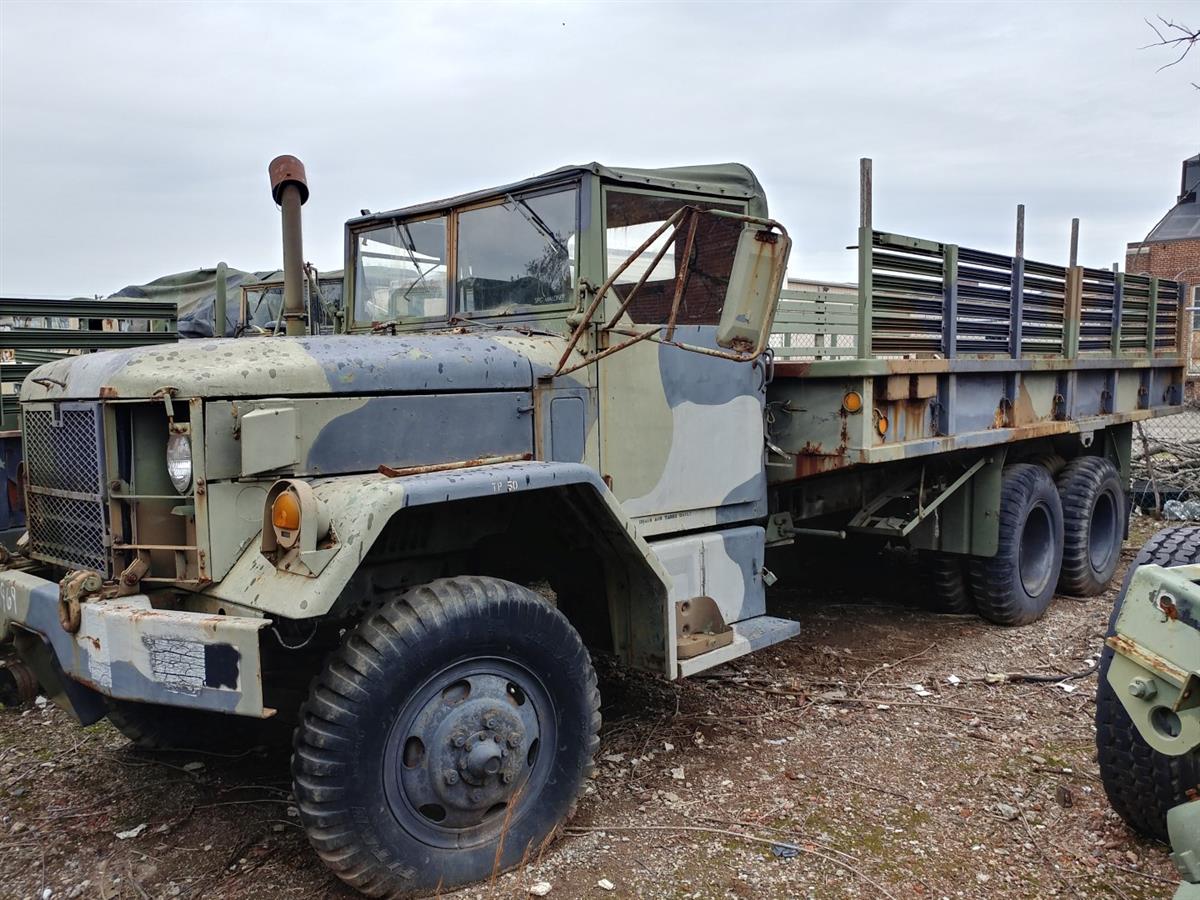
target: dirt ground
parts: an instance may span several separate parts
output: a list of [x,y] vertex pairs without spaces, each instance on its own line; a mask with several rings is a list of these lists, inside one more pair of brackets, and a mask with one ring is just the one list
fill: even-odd
[[[830,557],[820,568],[832,574],[799,591],[776,590],[772,610],[802,622],[801,637],[679,685],[628,672],[598,659],[605,720],[597,774],[568,833],[528,868],[452,896],[463,898],[526,897],[539,881],[550,884],[549,897],[1078,898],[1168,898],[1176,881],[1165,847],[1133,836],[1108,807],[1098,777],[1093,741],[1094,669],[1115,591],[1087,601],[1057,598],[1045,620],[1024,629],[1000,629],[970,617],[935,616],[910,603],[923,590],[913,569]],[[0,896],[8,898],[350,897],[310,851],[291,804],[285,757],[141,753],[105,722],[82,731],[51,705],[0,712]],[[987,673],[1077,674],[1062,683],[989,683]],[[1126,561],[1155,527],[1137,518]]]

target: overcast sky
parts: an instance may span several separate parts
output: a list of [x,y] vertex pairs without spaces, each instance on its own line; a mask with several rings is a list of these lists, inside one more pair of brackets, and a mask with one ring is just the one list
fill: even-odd
[[313,195],[305,208],[306,257],[324,270],[342,267],[342,223],[363,208],[392,208],[516,179],[577,161],[649,167],[739,160],[751,165],[767,189],[772,211],[795,236],[791,275],[852,280],[858,157],[874,157],[876,227],[987,249],[1011,249],[1015,203],[1027,204],[1027,255],[1065,263],[1071,216],[1082,217],[1081,262],[1109,266],[1168,209],[1179,189],[1179,163],[1200,145],[1200,50],[1178,67],[1155,73],[1171,56],[1163,49],[1139,50],[1154,37],[1142,19],[1159,14],[1196,25],[1199,4],[1175,2],[1051,3],[605,3],[431,5],[370,3],[59,3],[0,0],[0,294],[26,296],[92,295],[223,260],[242,269],[272,269],[280,263],[279,220],[269,192],[265,166],[278,153],[294,153],[305,162]]

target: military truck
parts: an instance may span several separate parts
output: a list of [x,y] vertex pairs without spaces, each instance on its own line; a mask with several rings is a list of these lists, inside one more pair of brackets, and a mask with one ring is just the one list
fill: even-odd
[[813,540],[906,544],[925,554],[943,605],[1012,626],[1036,620],[1056,589],[1093,594],[1112,577],[1125,525],[1131,423],[1179,408],[1184,383],[1179,286],[1167,282],[989,252],[874,230],[866,191],[858,233],[859,293],[851,305],[794,292],[779,297],[791,243],[751,170],[736,164],[660,169],[575,165],[495,188],[350,220],[345,229],[344,334],[305,336],[300,212],[309,188],[300,162],[283,156],[270,165],[273,196],[283,209],[284,336],[115,352],[44,365],[24,383],[21,399],[27,439],[29,550],[0,573],[0,634],[11,636],[23,664],[7,671],[12,694],[42,690],[86,725],[105,716],[140,745],[229,748],[292,733],[295,801],[316,853],[347,883],[372,896],[447,889],[520,864],[551,841],[574,810],[599,742],[600,700],[590,652],[671,680],[695,674],[798,634],[798,624],[767,612],[765,552]]
[[1200,526],[1184,525],[1163,529],[1145,544],[1129,570],[1115,606],[1101,660],[1096,709],[1096,729],[1099,767],[1104,788],[1115,811],[1134,829],[1147,836],[1172,843],[1172,858],[1184,879],[1175,900],[1200,899],[1200,797]]

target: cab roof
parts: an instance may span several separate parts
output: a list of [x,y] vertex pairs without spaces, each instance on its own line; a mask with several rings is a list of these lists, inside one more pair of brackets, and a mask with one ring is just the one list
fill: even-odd
[[584,174],[593,174],[605,180],[634,186],[667,189],[747,201],[749,214],[762,217],[767,216],[767,201],[764,190],[753,172],[741,163],[729,163],[649,169],[605,166],[597,162],[563,167],[543,174],[508,184],[488,188],[443,199],[388,211],[372,213],[352,219],[346,224],[352,227],[367,223],[393,220],[470,204],[506,193],[522,192],[563,181]]

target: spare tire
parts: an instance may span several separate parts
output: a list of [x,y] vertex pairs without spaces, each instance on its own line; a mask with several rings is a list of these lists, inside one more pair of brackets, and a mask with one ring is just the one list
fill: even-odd
[[[1188,792],[1200,789],[1200,747],[1180,756],[1170,756],[1156,751],[1145,742],[1107,678],[1114,651],[1105,644],[1100,659],[1095,722],[1099,769],[1102,782],[1112,808],[1136,831],[1163,841],[1168,841],[1166,815],[1171,808],[1189,799]],[[1162,529],[1145,544],[1129,568],[1109,621],[1108,636],[1112,636],[1132,575],[1140,565],[1153,564],[1169,567],[1200,562],[1200,526],[1188,525]]]

